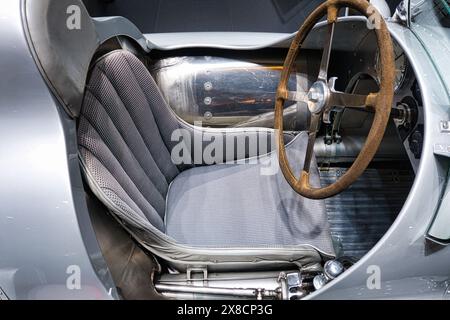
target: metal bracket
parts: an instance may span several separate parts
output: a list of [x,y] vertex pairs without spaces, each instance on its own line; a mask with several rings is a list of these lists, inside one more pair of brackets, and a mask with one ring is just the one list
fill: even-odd
[[[186,275],[188,282],[197,281],[202,281],[206,282],[208,279],[208,274],[207,267],[200,266],[198,267],[188,267],[186,271]],[[199,273],[203,275],[203,278],[201,279],[193,279],[192,276],[193,274],[197,274],[195,273]]]
[[300,299],[306,295],[306,292],[302,288],[302,276],[300,272],[291,272],[289,273],[281,272],[278,277],[278,281],[280,284],[281,299],[286,300],[296,300]]
[[[331,145],[334,142],[338,144],[341,143],[342,139],[341,135],[339,133],[341,120],[343,112],[345,108],[341,107],[332,106],[332,108],[324,112],[323,117],[323,122],[329,125],[331,125],[330,132],[327,134],[325,142],[327,145]],[[331,77],[328,84],[331,92],[336,92],[335,88],[335,84],[338,78],[336,77]]]

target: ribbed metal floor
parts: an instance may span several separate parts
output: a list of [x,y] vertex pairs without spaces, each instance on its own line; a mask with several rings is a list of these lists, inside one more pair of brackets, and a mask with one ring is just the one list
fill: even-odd
[[[326,205],[333,238],[339,242],[342,249],[341,255],[352,256],[359,258],[372,248],[391,226],[402,207],[408,195],[414,179],[414,173],[408,169],[381,169],[369,168],[349,189],[336,196],[326,200]],[[336,181],[347,169],[333,167],[326,170],[320,170],[322,185],[327,185]]]

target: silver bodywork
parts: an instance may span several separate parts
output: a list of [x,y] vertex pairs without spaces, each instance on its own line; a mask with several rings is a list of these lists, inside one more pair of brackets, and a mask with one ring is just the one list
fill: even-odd
[[[2,204],[0,212],[0,299],[44,299],[49,298],[118,299],[116,289],[97,243],[87,210],[77,154],[75,125],[62,110],[60,103],[52,95],[39,72],[29,48],[22,24],[22,1],[4,1],[2,3],[2,18],[0,22],[0,66],[3,75],[0,88],[0,162],[3,168],[0,172],[0,200]],[[441,130],[440,122],[449,120],[450,99],[448,89],[436,68],[449,68],[443,65],[436,66],[438,59],[433,62],[416,35],[408,27],[391,21],[388,25],[392,35],[404,49],[415,72],[421,88],[424,110],[425,139],[420,164],[417,170],[414,185],[402,210],[392,227],[373,249],[342,275],[311,295],[307,299],[449,298],[450,248],[427,241],[427,233],[438,209],[444,212],[450,211],[445,202],[439,206],[447,181],[448,158],[436,155],[436,144],[450,146],[450,136]],[[123,18],[95,19],[100,36],[107,38],[114,34],[127,34],[143,45],[147,43],[150,48],[168,49],[197,46],[239,49],[274,46],[286,46],[293,35],[275,35],[254,37],[250,34],[223,36],[211,34],[190,34],[188,43],[180,45],[176,34],[162,41],[158,36],[147,35],[145,40],[132,24]],[[381,288],[368,289],[367,282],[374,267],[381,271]],[[81,269],[81,290],[70,286],[71,276]],[[238,39],[237,44],[228,44],[230,38]]]
[[[425,113],[425,138],[420,165],[416,175],[415,181],[408,198],[395,222],[387,233],[372,250],[347,272],[324,288],[308,297],[310,299],[319,298],[328,299],[349,297],[370,299],[395,298],[405,298],[437,299],[448,298],[449,275],[448,266],[450,248],[446,246],[435,246],[426,240],[427,229],[433,219],[447,179],[447,164],[434,154],[434,144],[443,139],[450,143],[449,137],[440,131],[439,124],[442,119],[447,119],[450,102],[448,94],[427,54],[414,34],[397,24],[389,24],[391,34],[404,48],[413,66],[422,90],[422,95]],[[370,290],[367,286],[368,277],[371,273],[371,266],[378,266],[381,271],[382,284],[380,289]]]
[[[110,299],[118,297],[113,283],[97,243],[87,212],[77,154],[74,125],[62,111],[59,104],[49,91],[37,68],[28,46],[22,26],[21,1],[1,1],[2,13],[0,37],[2,43],[0,65],[3,76],[1,80],[0,117],[0,161],[3,169],[0,174],[0,200],[2,204],[0,211],[0,287],[8,299]],[[67,281],[74,270],[80,268],[82,290],[67,290]]]

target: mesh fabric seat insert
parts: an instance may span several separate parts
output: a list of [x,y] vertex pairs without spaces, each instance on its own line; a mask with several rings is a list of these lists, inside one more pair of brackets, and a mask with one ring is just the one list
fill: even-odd
[[[194,246],[229,247],[274,247],[291,246],[303,243],[307,243],[328,253],[332,253],[333,249],[331,244],[325,206],[323,200],[312,200],[304,198],[295,193],[286,181],[279,168],[277,156],[273,154],[260,158],[256,164],[224,164],[190,169],[179,174],[172,183],[167,199],[166,226],[167,234],[183,244]],[[307,134],[303,131],[289,146],[287,152],[296,172],[300,171],[307,144]],[[320,178],[314,162],[311,172],[311,183],[317,186]],[[264,171],[269,168],[273,170]]]

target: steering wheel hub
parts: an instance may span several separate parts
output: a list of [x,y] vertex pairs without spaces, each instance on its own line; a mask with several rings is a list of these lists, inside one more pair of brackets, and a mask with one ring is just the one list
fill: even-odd
[[307,104],[310,112],[316,114],[322,112],[328,103],[330,95],[330,91],[326,83],[322,81],[316,81],[311,87],[308,93],[308,100]]

